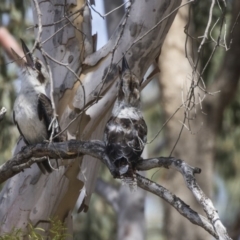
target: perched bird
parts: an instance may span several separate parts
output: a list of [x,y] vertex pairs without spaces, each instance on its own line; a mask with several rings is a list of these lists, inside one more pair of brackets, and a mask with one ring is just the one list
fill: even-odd
[[[16,52],[12,48],[13,55],[15,56],[16,60],[20,62],[22,72],[21,75],[21,89],[16,99],[14,104],[13,117],[14,122],[17,126],[19,132],[27,145],[39,143],[49,139],[51,135],[52,131],[49,127],[53,119],[53,112],[52,105],[50,99],[46,95],[46,86],[50,81],[48,72],[46,68],[42,62],[37,58],[33,57],[25,43],[21,40],[22,42],[22,48],[25,55],[26,61],[18,56]],[[43,162],[37,163],[41,171],[44,173],[48,172],[49,174],[53,169],[49,160],[44,160]],[[59,139],[54,139],[54,141],[59,141]]]
[[120,74],[120,80],[117,99],[113,108],[111,117],[106,125],[104,133],[104,140],[106,144],[106,152],[111,161],[112,161],[119,171],[123,183],[127,183],[132,191],[136,188],[135,168],[134,165],[140,158],[147,140],[147,127],[140,109],[140,81],[130,70],[125,57],[123,57],[122,64],[122,68]]

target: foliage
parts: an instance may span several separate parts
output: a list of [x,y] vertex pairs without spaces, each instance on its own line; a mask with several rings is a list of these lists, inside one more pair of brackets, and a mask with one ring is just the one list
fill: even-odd
[[9,233],[7,233],[1,236],[0,235],[0,240],[18,240],[22,239],[22,230],[20,229],[15,229],[15,228]]
[[[64,225],[60,220],[56,220],[51,219],[50,221],[51,227],[49,231],[50,231],[51,239],[54,240],[65,240],[69,234],[66,234],[67,229]],[[45,230],[39,227],[37,227],[31,226],[33,225],[29,223],[28,226],[29,233],[28,234],[28,239],[31,240],[45,240],[49,238],[45,236],[44,235]],[[0,240],[20,240],[25,236],[22,230],[21,229],[13,228],[11,232],[9,233],[3,234],[5,235],[0,236]]]
[[53,240],[65,240],[69,234],[66,234],[67,229],[64,225],[60,220],[50,220],[51,224],[50,232]]

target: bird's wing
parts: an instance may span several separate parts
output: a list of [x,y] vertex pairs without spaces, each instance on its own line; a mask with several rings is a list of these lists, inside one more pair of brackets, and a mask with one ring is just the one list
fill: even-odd
[[[51,129],[49,129],[49,125],[50,125],[53,118],[53,112],[52,105],[50,100],[47,96],[43,94],[39,94],[38,99],[38,116],[41,121],[43,120],[44,121],[47,128],[48,138],[49,139],[51,135]],[[41,163],[43,165],[43,169],[50,173],[53,171],[52,167],[49,161],[50,160],[46,160]],[[41,170],[43,171],[40,164],[38,164]]]
[[[38,115],[40,120],[44,120],[45,123],[47,127],[48,128],[51,123],[53,119],[53,110],[52,105],[50,100],[47,96],[43,94],[39,94],[38,103]],[[59,136],[54,137],[53,140],[55,142],[62,142],[67,140],[67,137],[66,132],[62,132],[60,126],[58,126],[57,131],[55,128],[55,132],[54,135],[56,134],[61,132]],[[51,133],[52,129],[48,129],[48,134],[48,138],[50,138]]]
[[46,95],[41,93],[38,98],[38,116],[41,121],[43,120],[44,121],[47,128],[48,136],[49,138],[51,134],[51,128],[49,131],[49,125],[50,125],[53,118],[53,112],[52,105],[50,100]]
[[17,127],[19,132],[23,139],[26,144],[26,145],[30,145],[29,144],[23,134],[18,124],[18,123],[15,118],[15,112],[13,109],[13,121],[14,123]]
[[143,144],[143,148],[144,147],[147,141],[147,126],[145,120],[142,118],[141,118],[137,121],[133,122],[134,126],[134,129],[137,131],[138,135],[138,136],[141,140]]

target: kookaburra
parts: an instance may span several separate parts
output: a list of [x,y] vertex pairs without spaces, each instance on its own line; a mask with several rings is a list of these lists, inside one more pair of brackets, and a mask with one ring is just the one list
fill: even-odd
[[110,160],[114,163],[120,174],[122,181],[130,185],[130,189],[134,189],[136,184],[135,177],[135,164],[140,158],[147,140],[147,127],[140,109],[140,81],[130,70],[125,57],[123,57],[122,64],[122,68],[120,71],[120,80],[117,99],[113,108],[111,117],[107,123],[104,134],[104,140],[106,144],[106,152]]
[[[46,95],[46,86],[50,81],[48,72],[46,68],[42,62],[37,58],[33,57],[26,45],[22,40],[22,47],[26,60],[26,61],[18,56],[14,50],[12,50],[16,60],[20,62],[21,68],[21,88],[16,99],[14,104],[13,117],[14,122],[17,126],[19,132],[27,145],[39,143],[49,139],[52,131],[49,127],[53,119],[53,112],[52,105],[50,99]],[[52,172],[52,168],[49,160],[44,160],[43,162],[37,163],[40,169],[43,173]],[[54,141],[59,141],[58,139],[54,139]]]

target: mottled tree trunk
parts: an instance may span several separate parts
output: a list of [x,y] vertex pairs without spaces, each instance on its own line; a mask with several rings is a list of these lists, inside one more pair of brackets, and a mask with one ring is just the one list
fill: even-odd
[[[44,27],[41,41],[45,50],[51,57],[64,64],[64,65],[49,60],[53,73],[55,101],[62,129],[67,128],[68,138],[87,139],[102,139],[102,133],[117,92],[116,81],[118,77],[117,65],[120,61],[124,52],[132,71],[141,79],[150,65],[159,55],[162,44],[175,16],[175,12],[159,25],[158,22],[180,5],[180,0],[171,1],[167,0],[162,1],[154,0],[147,2],[143,0],[135,1],[127,8],[128,13],[119,25],[112,37],[102,49],[94,53],[94,43],[91,33],[91,12],[84,0],[71,1],[60,1],[38,1],[42,15],[40,15],[34,10],[35,23],[39,25],[37,17],[41,17],[43,25],[49,25]],[[1,231],[10,231],[12,227],[25,229],[30,221],[34,226],[43,227],[48,231],[50,224],[38,221],[56,217],[66,224],[70,233],[72,224],[71,214],[78,198],[81,198],[80,210],[87,210],[90,197],[94,187],[99,165],[99,161],[86,156],[80,156],[49,175],[42,175],[36,166],[26,170],[12,178],[6,183],[0,195],[0,213]],[[153,28],[157,23],[158,25],[143,38],[137,39],[147,33],[149,29]],[[78,10],[79,15],[69,16]],[[76,117],[78,117],[69,127],[68,124]],[[21,149],[21,144],[18,144],[17,151]],[[66,14],[68,18],[60,21]],[[51,37],[46,43],[42,42]],[[81,116],[77,115],[82,111]],[[70,18],[72,23],[68,22]]]

